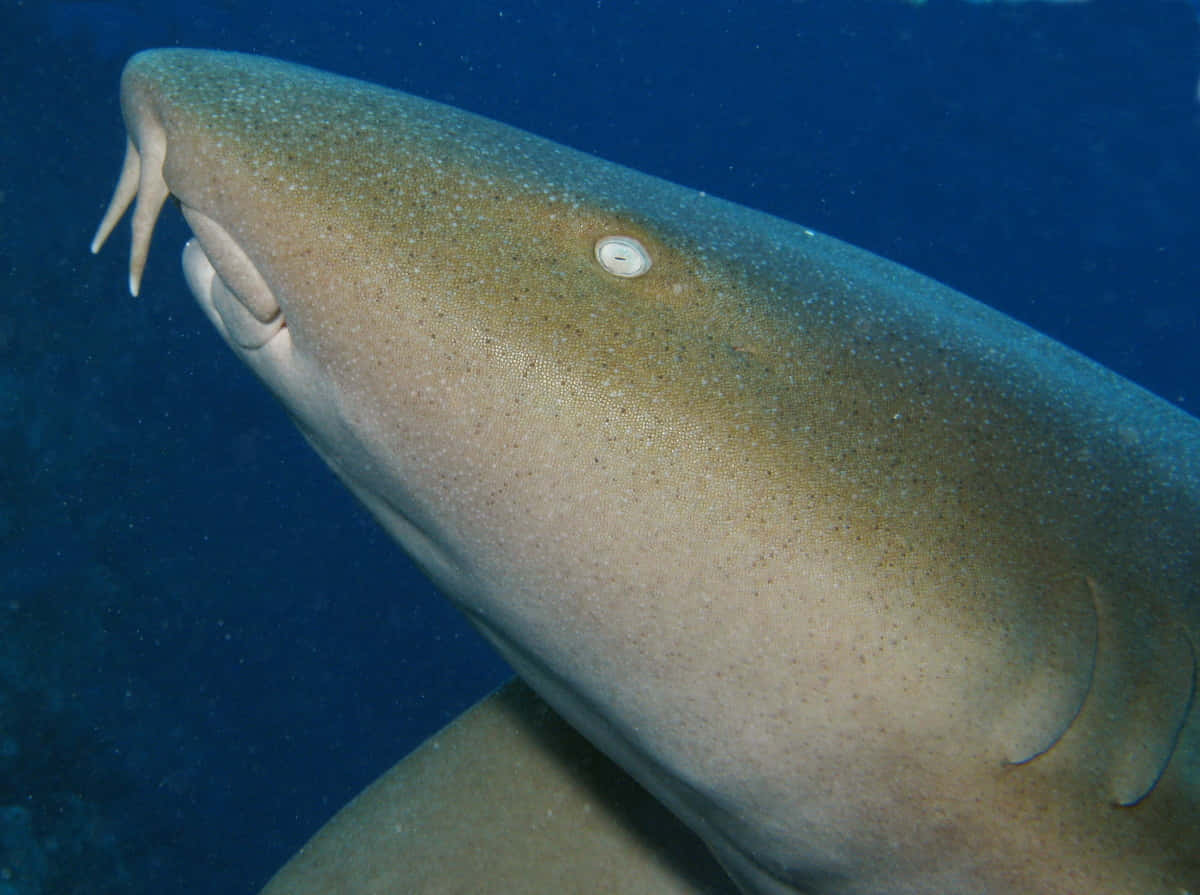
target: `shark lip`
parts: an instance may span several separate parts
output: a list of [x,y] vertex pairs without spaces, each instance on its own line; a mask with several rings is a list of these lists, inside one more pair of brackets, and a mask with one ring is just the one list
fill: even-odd
[[256,349],[267,343],[286,325],[282,309],[266,280],[235,239],[216,221],[194,208],[182,203],[182,211],[195,236],[185,247],[183,258],[185,276],[195,296],[210,317],[229,341],[244,349]]
[[241,293],[233,289],[217,269],[199,238],[192,238],[185,244],[182,261],[185,277],[190,288],[206,315],[228,342],[244,350],[260,349],[286,329],[286,323],[279,306],[275,304],[275,313],[266,321],[261,320]]
[[281,315],[281,307],[267,282],[253,262],[233,237],[216,221],[198,210],[185,204],[181,204],[182,213],[203,249],[206,256],[227,289],[258,323],[271,324]]

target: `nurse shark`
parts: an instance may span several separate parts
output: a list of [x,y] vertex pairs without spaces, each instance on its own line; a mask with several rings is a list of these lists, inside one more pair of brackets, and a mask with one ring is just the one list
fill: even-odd
[[[752,893],[1200,893],[1200,708],[1195,697],[1200,626],[1200,422],[1045,336],[910,270],[805,228],[626,168],[438,103],[300,66],[242,54],[172,49],[137,54],[122,75],[121,102],[129,137],[124,167],[93,251],[133,204],[130,285],[136,295],[159,209],[173,195],[194,234],[182,254],[186,281],[213,325],[275,395],[329,466],[546,703],[700,838],[739,889]],[[412,856],[391,863],[392,891],[496,890],[447,860],[427,883],[402,882]],[[563,863],[597,848],[583,830],[554,845]],[[330,891],[302,870],[274,891]],[[464,822],[487,791],[456,792]],[[642,864],[642,852],[618,842],[611,861]],[[536,824],[506,834],[538,837]]]

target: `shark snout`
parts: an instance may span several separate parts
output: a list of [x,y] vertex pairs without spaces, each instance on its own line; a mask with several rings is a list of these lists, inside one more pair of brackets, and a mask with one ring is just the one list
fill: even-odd
[[[155,226],[167,197],[174,196],[195,237],[187,243],[183,255],[184,272],[191,289],[207,315],[230,343],[244,349],[258,349],[285,327],[281,307],[263,276],[224,226],[196,205],[208,205],[193,198],[205,193],[174,183],[189,166],[167,161],[182,149],[186,154],[190,147],[180,145],[186,142],[166,122],[188,116],[172,113],[173,105],[151,81],[139,76],[133,65],[123,78],[122,103],[128,130],[125,158],[115,192],[91,244],[93,253],[98,252],[127,210],[132,206],[132,233],[129,268],[129,289],[134,296],[138,294]],[[216,179],[202,174],[194,180],[202,184]]]

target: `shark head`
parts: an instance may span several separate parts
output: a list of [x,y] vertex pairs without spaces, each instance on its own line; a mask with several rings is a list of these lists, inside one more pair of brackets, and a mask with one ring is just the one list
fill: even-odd
[[134,203],[130,286],[136,294],[158,210],[173,195],[195,235],[184,250],[184,274],[201,307],[235,352],[278,397],[316,451],[542,697],[698,833],[745,891],[866,893],[1175,892],[1200,890],[1200,725],[1195,697],[1200,620],[1200,429],[1195,420],[1038,334],[906,269],[789,223],[620,167],[447,106],[298,66],[235,54],[170,49],[135,56],[122,78],[122,105],[130,137],[124,170],[94,248]]

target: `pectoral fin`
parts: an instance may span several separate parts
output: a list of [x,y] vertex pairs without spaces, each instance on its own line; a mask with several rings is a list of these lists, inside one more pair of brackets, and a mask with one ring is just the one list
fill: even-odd
[[627,775],[568,726],[522,682],[513,681],[475,706],[382,776],[340,812],[272,879],[261,895],[365,895],[373,893],[519,892],[528,895],[643,893],[694,895],[738,892],[699,840]]

